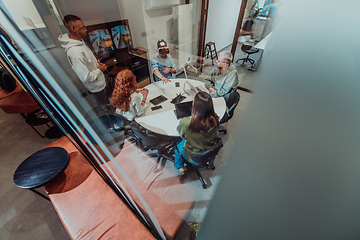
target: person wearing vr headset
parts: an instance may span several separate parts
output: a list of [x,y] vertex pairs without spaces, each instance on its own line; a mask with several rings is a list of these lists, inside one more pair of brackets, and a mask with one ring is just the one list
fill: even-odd
[[176,67],[173,59],[169,53],[169,49],[165,40],[162,39],[157,42],[157,49],[159,53],[159,54],[153,57],[151,61],[153,72],[155,76],[155,81],[161,81],[164,83],[170,82],[170,79],[173,79],[172,74],[177,72],[176,71]]

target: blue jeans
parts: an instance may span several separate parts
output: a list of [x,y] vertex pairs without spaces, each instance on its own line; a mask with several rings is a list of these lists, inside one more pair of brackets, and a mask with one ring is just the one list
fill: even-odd
[[[174,164],[176,169],[180,169],[179,168],[184,166],[184,162],[183,158],[188,161],[186,150],[184,148],[185,140],[183,139],[177,146],[174,151],[175,153],[175,159]],[[193,162],[189,162],[192,164],[196,165],[199,163]]]

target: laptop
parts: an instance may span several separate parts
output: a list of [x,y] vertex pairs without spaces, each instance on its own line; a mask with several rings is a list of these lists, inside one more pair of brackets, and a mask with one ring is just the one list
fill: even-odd
[[177,118],[177,119],[181,119],[182,118],[191,116],[192,104],[194,102],[190,101],[186,101],[188,102],[184,102],[176,104],[175,105],[175,109],[174,111]]
[[195,94],[199,92],[203,92],[199,87],[195,87],[188,81],[185,82],[190,86],[190,88]]

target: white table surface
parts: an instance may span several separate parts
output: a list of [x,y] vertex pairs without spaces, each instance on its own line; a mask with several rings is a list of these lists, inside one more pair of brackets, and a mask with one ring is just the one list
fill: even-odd
[[[179,121],[176,117],[174,111],[176,106],[170,102],[177,94],[182,93],[182,95],[187,97],[181,102],[192,101],[195,95],[195,94],[190,88],[188,84],[185,85],[185,91],[191,95],[189,97],[184,91],[184,85],[186,80],[196,87],[198,87],[203,91],[207,91],[205,87],[203,82],[195,80],[178,78],[176,79],[172,79],[171,82],[164,84],[161,81],[153,83],[145,87],[149,90],[149,93],[145,105],[144,113],[140,117],[135,118],[135,121],[147,129],[156,133],[171,136],[179,136],[176,129],[178,125]],[[213,101],[216,114],[218,115],[221,120],[224,114],[226,109],[226,105],[225,101],[223,97],[213,98]],[[148,101],[160,95],[164,95],[167,99],[165,102],[161,103],[162,109],[157,110],[153,111],[151,109],[154,105]],[[180,87],[175,87],[175,82],[180,82]]]
[[254,48],[261,49],[259,50],[264,50],[271,35],[271,31],[266,37],[254,46]]

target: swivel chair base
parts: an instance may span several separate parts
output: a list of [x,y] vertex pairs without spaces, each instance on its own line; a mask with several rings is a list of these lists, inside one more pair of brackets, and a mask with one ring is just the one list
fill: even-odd
[[[191,163],[188,163],[186,167],[188,167],[187,168],[184,173],[184,174],[180,176],[179,182],[180,184],[184,184],[184,180],[187,175],[191,172],[194,171],[196,174],[198,178],[202,184],[202,188],[205,189],[207,188],[207,184],[201,175],[198,168],[194,167],[193,167]],[[209,164],[205,169],[211,170],[215,170],[215,166],[213,164]]]
[[243,52],[247,54],[247,57],[245,58],[239,59],[235,62],[238,63],[240,61],[242,61],[241,65],[242,67],[244,63],[249,62],[251,63],[251,67],[252,69],[255,62],[254,60],[250,58],[250,55],[255,53],[259,52],[259,49],[252,48],[252,47],[247,45],[243,45],[241,49]]

